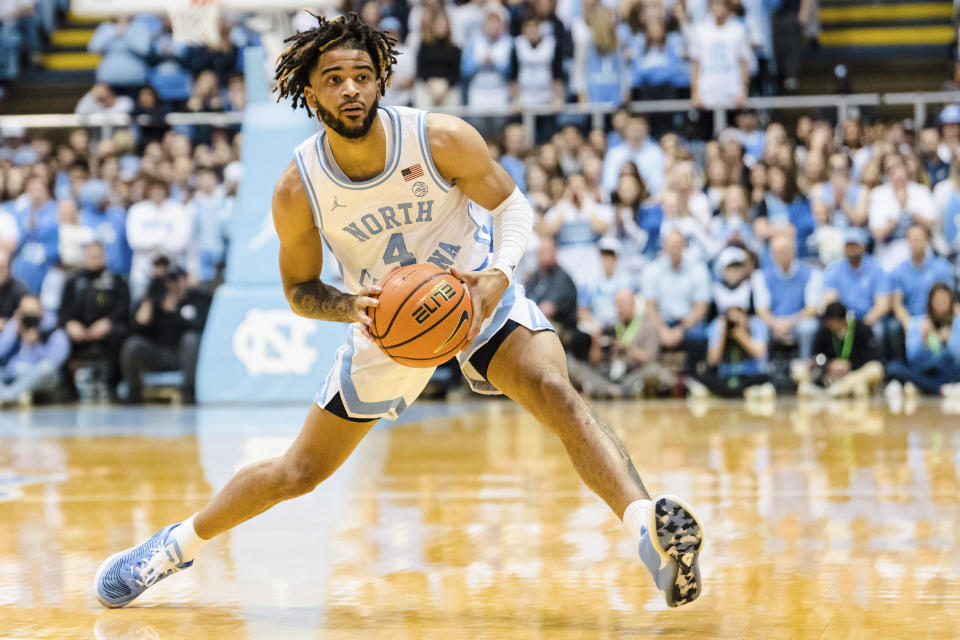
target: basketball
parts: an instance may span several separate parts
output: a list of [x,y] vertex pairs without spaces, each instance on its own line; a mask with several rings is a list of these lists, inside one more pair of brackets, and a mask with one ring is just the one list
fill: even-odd
[[450,273],[430,264],[414,264],[399,269],[388,275],[380,285],[379,306],[372,309],[371,318],[373,322],[371,332],[382,351],[399,364],[415,368],[426,368],[440,365],[456,354],[463,346],[471,325],[472,315],[472,303],[466,286]]

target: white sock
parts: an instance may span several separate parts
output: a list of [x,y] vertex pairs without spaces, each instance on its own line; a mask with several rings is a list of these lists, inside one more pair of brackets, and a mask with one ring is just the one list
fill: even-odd
[[623,514],[623,523],[629,531],[635,542],[639,543],[641,536],[641,529],[648,526],[650,512],[654,505],[652,500],[646,499],[638,499],[628,505]]
[[179,547],[182,555],[182,561],[187,562],[193,560],[200,550],[208,541],[198,536],[194,528],[193,522],[196,514],[183,522],[171,532]]

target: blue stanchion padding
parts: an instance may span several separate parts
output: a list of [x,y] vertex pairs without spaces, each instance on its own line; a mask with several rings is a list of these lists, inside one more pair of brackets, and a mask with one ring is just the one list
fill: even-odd
[[[204,333],[197,373],[197,397],[199,402],[272,402],[294,400],[310,402],[346,333],[343,325],[309,320],[297,317],[289,310],[281,288],[278,260],[279,244],[271,216],[271,200],[275,183],[292,159],[295,147],[317,131],[319,125],[302,110],[293,111],[288,101],[276,105],[266,94],[262,50],[245,50],[245,68],[249,101],[242,124],[244,173],[230,225],[230,246],[227,260],[226,283],[217,289]],[[336,283],[337,262],[333,255],[325,255],[322,279]]]
[[342,323],[323,322],[301,318],[291,312],[279,286],[257,286],[224,284],[217,291],[204,332],[198,366],[197,399],[202,403],[310,402],[333,363],[336,349],[343,343],[347,327]]

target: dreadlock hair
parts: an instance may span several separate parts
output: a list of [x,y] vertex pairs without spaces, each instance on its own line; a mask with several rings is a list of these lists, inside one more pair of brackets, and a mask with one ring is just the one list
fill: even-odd
[[277,84],[278,100],[288,97],[292,98],[293,108],[304,107],[312,118],[312,112],[305,99],[304,89],[309,83],[309,77],[320,55],[335,48],[354,48],[364,50],[369,54],[374,64],[382,95],[391,82],[393,65],[397,62],[396,56],[398,52],[394,47],[397,39],[363,22],[356,12],[330,20],[307,11],[318,20],[318,26],[287,38],[284,42],[290,43],[287,49],[278,57],[275,78]]

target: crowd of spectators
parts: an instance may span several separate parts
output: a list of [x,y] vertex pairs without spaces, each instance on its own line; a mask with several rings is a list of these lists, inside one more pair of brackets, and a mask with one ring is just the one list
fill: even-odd
[[[739,106],[747,96],[794,92],[798,89],[799,60],[806,43],[817,38],[817,0],[694,0],[617,2],[552,0],[469,0],[457,4],[428,0],[413,5],[401,0],[368,0],[352,6],[368,22],[396,35],[402,54],[384,102],[425,108],[456,105],[515,113],[526,108],[558,107],[567,101],[620,104],[629,100],[690,98],[695,109]],[[564,120],[547,117],[538,123],[537,142],[544,142]],[[670,115],[651,122],[658,134],[674,122]],[[500,130],[503,119],[482,122],[486,131]],[[709,134],[710,118],[701,118],[703,129]]]
[[7,127],[0,145],[0,405],[40,398],[67,400],[79,397],[139,402],[143,397],[145,372],[180,370],[183,400],[192,401],[194,368],[212,290],[220,280],[228,243],[227,227],[242,170],[239,158],[240,135],[224,129],[211,129],[208,143],[193,144],[187,135],[169,130],[136,143],[135,131],[120,128],[109,138],[93,139],[85,128],[74,129],[61,141],[42,136],[27,139],[25,130]]
[[69,0],[3,0],[0,4],[0,88],[3,82],[17,78],[23,69],[34,66],[38,63],[44,42],[54,30],[56,13],[68,9]]
[[960,106],[950,104],[941,111],[935,125],[915,132],[912,122],[851,119],[837,124],[804,116],[789,130],[775,121],[762,128],[759,113],[737,111],[736,124],[705,143],[669,132],[654,138],[644,115],[617,111],[607,132],[565,125],[546,144],[527,149],[520,125],[509,125],[490,151],[522,187],[536,210],[536,235],[521,270],[529,294],[555,324],[572,360],[570,371],[586,391],[607,396],[664,393],[766,398],[780,389],[796,389],[801,395],[864,396],[883,384],[892,402],[912,394],[955,395],[960,393],[960,307],[955,302],[960,249]]

